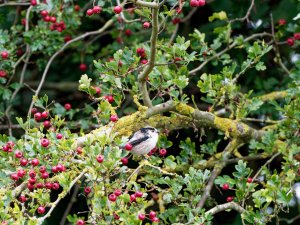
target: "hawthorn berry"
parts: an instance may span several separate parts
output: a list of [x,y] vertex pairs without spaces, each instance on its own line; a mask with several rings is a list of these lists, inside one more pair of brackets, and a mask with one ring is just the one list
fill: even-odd
[[25,26],[26,24],[26,19],[24,18],[22,19],[21,20],[21,24]]
[[88,16],[92,16],[94,12],[93,13],[93,9],[88,9],[86,13]]
[[83,151],[81,150],[83,150],[82,147],[79,146],[79,148],[78,146],[76,150],[77,154],[82,154]]
[[206,4],[205,0],[198,0],[198,5],[201,7],[205,5]]
[[110,194],[108,197],[108,198],[110,201],[115,202],[117,198],[118,197],[114,194]]
[[45,207],[41,206],[39,206],[37,210],[39,214],[44,214],[45,212]]
[[46,172],[46,167],[44,166],[40,166],[39,170],[41,174],[42,173]]
[[253,178],[249,177],[247,179],[247,183],[252,183],[253,182]]
[[53,166],[51,169],[52,172],[55,173],[59,172],[59,169],[58,171],[57,166]]
[[97,95],[100,95],[101,93],[101,88],[99,87],[94,87],[94,91],[95,90]]
[[145,49],[143,48],[137,48],[136,53],[141,56],[141,55],[145,53]]
[[34,184],[32,184],[28,183],[27,186],[27,187],[31,192],[34,188]]
[[2,59],[7,59],[9,55],[8,52],[4,51],[0,53],[2,54],[1,55]]
[[34,170],[30,170],[32,171],[29,171],[29,175],[32,179],[33,178],[36,176],[36,172]]
[[42,116],[40,112],[38,112],[34,114],[34,118],[36,122],[37,120],[37,122],[41,120],[42,118]]
[[198,0],[190,0],[190,6],[193,7],[198,7],[199,5],[199,4]]
[[71,39],[72,41],[72,36],[68,35],[67,34],[64,38],[64,42],[66,43],[70,41]]
[[107,95],[109,96],[105,96],[105,97],[109,103],[113,103],[114,101],[114,97],[111,95]]
[[25,170],[21,169],[20,168],[17,172],[17,175],[21,178],[23,178],[25,176],[26,172]]
[[135,191],[135,196],[138,198],[143,196],[143,192],[139,191],[137,191],[136,193]]
[[48,15],[46,16],[42,19],[46,22],[50,22],[51,21],[51,17]]
[[102,155],[98,155],[96,158],[96,159],[98,163],[102,163],[104,160],[104,156]]
[[287,39],[287,43],[289,46],[293,46],[294,44],[294,39],[293,38],[289,38]]
[[74,9],[76,12],[80,11],[80,6],[79,5],[75,5],[74,8]]
[[229,186],[226,182],[224,185],[223,183],[222,189],[224,190],[228,190],[229,188]]
[[126,37],[127,36],[131,36],[132,35],[132,31],[130,29],[126,29],[125,32]]
[[62,139],[63,135],[60,133],[59,132],[56,136],[57,139]]
[[0,70],[0,77],[4,78],[4,76],[5,78],[7,74],[6,71],[2,70]]
[[128,158],[124,157],[125,158],[121,158],[121,161],[123,165],[127,165],[128,163]]
[[228,196],[226,199],[227,202],[229,202],[233,201],[234,197],[232,196]]
[[125,146],[125,148],[127,151],[131,151],[133,146],[129,143],[128,142]]
[[35,158],[36,159],[32,159],[31,163],[32,167],[33,165],[34,167],[39,165],[39,160]]
[[84,193],[87,195],[91,192],[91,188],[89,187],[85,187],[84,189]]
[[23,153],[21,151],[17,150],[15,152],[15,157],[18,158],[22,158],[23,157]]
[[152,219],[156,217],[156,212],[152,211],[150,211],[149,216],[150,219]]
[[77,219],[76,225],[85,225],[85,222],[83,220],[79,219],[78,221]]
[[148,22],[144,22],[143,24],[143,28],[146,29],[148,29],[150,27],[150,23]]
[[11,174],[11,179],[15,180],[16,182],[19,178],[19,177],[17,173],[13,173],[15,174]]
[[173,24],[175,25],[181,22],[181,19],[179,18],[174,18],[172,21]]
[[28,183],[32,184],[32,185],[36,183],[36,178],[31,177],[28,179]]
[[44,138],[42,138],[40,142],[43,148],[44,146],[45,148],[49,146],[50,142],[48,139]]
[[278,24],[281,26],[286,24],[286,20],[284,19],[279,19]]
[[93,13],[97,14],[101,13],[102,9],[100,6],[94,6],[92,10],[93,12]]
[[43,10],[39,13],[44,17],[48,15],[48,11],[47,10]]
[[43,123],[44,128],[47,129],[51,127],[51,122],[49,120],[45,120]]
[[9,141],[8,140],[7,145],[11,148],[13,148],[15,144],[13,143],[15,142]]
[[48,172],[43,172],[41,175],[42,180],[43,179],[45,179],[49,178],[49,176]]
[[48,111],[44,111],[41,113],[41,117],[44,119],[48,118],[49,114],[49,112]]
[[148,60],[146,59],[142,59],[141,62],[141,64],[145,64],[144,65],[148,63]]
[[36,186],[36,188],[40,189],[44,188],[44,184],[42,183],[37,183]]
[[120,216],[118,214],[114,213],[113,215],[115,220],[119,220],[120,218]]
[[47,182],[44,184],[45,188],[50,189],[52,189],[52,183],[51,182]]
[[25,203],[26,202],[26,198],[25,195],[21,194],[18,199],[20,199],[18,200],[22,203]]
[[296,40],[300,40],[300,33],[295,33],[294,36],[295,41]]
[[115,122],[118,120],[118,116],[116,115],[112,115],[111,114],[110,121]]
[[165,156],[167,154],[167,150],[163,148],[159,150],[159,154],[162,156]]
[[58,190],[59,188],[59,184],[56,182],[52,184],[52,189],[54,190]]
[[156,217],[152,218],[151,221],[155,223],[159,222],[159,219]]
[[122,11],[122,7],[120,6],[116,6],[114,7],[114,11],[116,14],[120,14]]
[[145,219],[145,214],[138,214],[138,219],[142,221]]
[[70,103],[66,103],[64,106],[64,107],[68,112],[72,107]]
[[56,169],[60,172],[63,172],[64,170],[64,166],[62,164],[58,164],[56,167],[58,168]]
[[116,196],[120,196],[122,193],[122,191],[118,189],[114,191],[114,193]]
[[4,145],[3,147],[2,145],[2,149],[4,152],[8,152],[9,150],[9,146],[8,145]]
[[130,202],[136,202],[136,195],[135,194],[131,194],[130,197]]
[[37,1],[35,0],[31,0],[31,4],[32,6],[36,6],[37,5]]

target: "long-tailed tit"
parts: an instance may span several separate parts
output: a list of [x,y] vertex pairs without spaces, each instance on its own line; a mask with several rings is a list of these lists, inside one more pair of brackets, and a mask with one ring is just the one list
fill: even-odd
[[158,130],[152,127],[148,126],[142,128],[129,137],[127,144],[128,147],[128,144],[130,149],[126,149],[128,150],[135,155],[141,155],[148,154],[151,150],[155,148],[158,140]]

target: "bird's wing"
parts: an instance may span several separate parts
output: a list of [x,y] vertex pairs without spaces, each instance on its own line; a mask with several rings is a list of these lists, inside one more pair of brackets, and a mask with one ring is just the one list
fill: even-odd
[[128,142],[133,146],[135,146],[145,141],[150,138],[150,137],[146,135],[145,137],[145,135],[142,137],[137,139],[131,140]]

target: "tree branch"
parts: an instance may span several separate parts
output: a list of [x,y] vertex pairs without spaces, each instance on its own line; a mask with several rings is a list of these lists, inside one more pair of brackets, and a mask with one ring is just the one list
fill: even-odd
[[231,203],[227,203],[219,205],[216,206],[205,213],[207,215],[211,214],[212,215],[216,214],[223,211],[230,209],[232,209],[240,213],[241,214],[245,212],[245,209],[236,203],[234,202],[229,202]]

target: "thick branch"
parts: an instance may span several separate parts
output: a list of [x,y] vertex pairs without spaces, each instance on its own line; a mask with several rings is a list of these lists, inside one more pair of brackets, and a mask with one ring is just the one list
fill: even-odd
[[241,206],[234,202],[229,202],[231,203],[227,203],[219,205],[216,206],[205,213],[207,215],[211,214],[212,215],[216,214],[223,211],[230,209],[232,209],[240,213],[244,213],[245,211],[245,209],[241,207]]

